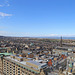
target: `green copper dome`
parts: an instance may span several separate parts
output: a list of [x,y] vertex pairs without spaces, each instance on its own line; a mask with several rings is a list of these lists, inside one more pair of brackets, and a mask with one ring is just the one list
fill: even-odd
[[72,68],[72,64],[69,64],[69,67]]

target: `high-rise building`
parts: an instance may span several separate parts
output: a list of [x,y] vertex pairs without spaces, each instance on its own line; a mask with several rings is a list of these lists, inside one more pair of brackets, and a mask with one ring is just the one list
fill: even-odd
[[[43,68],[44,68],[48,65],[45,63],[40,63],[36,61],[30,60],[24,57],[20,57],[16,55],[12,55],[10,56],[3,56],[5,57],[1,56],[0,59],[0,65],[1,63],[0,67],[0,71],[2,75],[42,75],[43,74],[44,75]],[[27,59],[27,60],[26,61],[26,59]]]

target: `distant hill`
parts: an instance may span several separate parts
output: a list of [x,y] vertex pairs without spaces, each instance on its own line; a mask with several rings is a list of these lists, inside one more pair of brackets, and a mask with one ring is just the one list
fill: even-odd
[[[7,36],[0,36],[0,38],[13,38],[11,39],[18,38],[37,38],[50,39],[61,39],[61,37],[55,37],[57,36],[53,37],[49,36],[51,37],[19,37]],[[75,37],[62,37],[62,39],[68,39],[75,40]]]
[[4,36],[0,36],[0,38],[4,38]]

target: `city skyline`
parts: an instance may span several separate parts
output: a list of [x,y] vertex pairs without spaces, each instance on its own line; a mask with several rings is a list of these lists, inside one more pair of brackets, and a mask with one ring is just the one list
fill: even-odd
[[75,25],[75,17],[74,19],[75,15],[75,9],[74,11],[75,5],[75,1],[73,0],[72,1],[68,0],[64,1],[66,0],[61,1],[59,0],[52,0],[54,1],[50,0],[21,0],[23,1],[19,0],[18,1],[16,0],[0,0],[0,35],[5,36],[24,36],[22,37],[29,36],[27,37],[32,36],[30,37],[39,36],[75,36],[75,29],[74,31]]

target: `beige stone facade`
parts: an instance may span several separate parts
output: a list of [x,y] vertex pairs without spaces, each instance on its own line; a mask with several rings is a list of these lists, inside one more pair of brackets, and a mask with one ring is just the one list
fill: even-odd
[[[34,69],[21,64],[19,62],[15,62],[8,59],[2,58],[0,56],[0,71],[1,75],[39,75],[44,74],[43,70],[41,74],[41,72]],[[29,64],[29,63],[28,62],[28,64]],[[31,64],[30,63],[30,65],[31,65]],[[36,66],[35,65],[35,67],[36,67]]]
[[39,73],[32,72],[31,70],[27,69],[26,68],[22,66],[22,67],[17,64],[16,64],[5,59],[3,59],[3,75],[39,75]]

